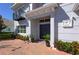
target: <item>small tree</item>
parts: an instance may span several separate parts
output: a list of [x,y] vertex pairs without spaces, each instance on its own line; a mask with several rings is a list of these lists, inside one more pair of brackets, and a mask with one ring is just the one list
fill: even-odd
[[5,26],[2,16],[0,14],[0,32],[4,29],[6,28],[6,24]]

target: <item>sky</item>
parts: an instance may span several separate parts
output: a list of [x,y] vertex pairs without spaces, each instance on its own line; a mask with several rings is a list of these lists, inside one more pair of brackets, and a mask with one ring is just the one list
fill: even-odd
[[11,8],[12,4],[13,3],[0,3],[0,15],[2,15],[2,17],[8,19],[9,20],[13,20],[13,16],[12,18],[13,14],[12,16],[13,12]]

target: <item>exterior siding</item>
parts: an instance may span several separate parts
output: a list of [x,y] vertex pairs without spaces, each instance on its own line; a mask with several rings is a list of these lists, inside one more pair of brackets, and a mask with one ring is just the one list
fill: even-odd
[[[26,16],[26,19],[25,20],[15,21],[14,19],[14,27],[15,33],[17,33],[24,36],[30,36],[31,31],[29,30],[31,30],[30,27],[30,21]],[[26,33],[18,33],[17,29],[17,25],[18,27],[20,25],[26,25]],[[22,9],[25,10],[23,11],[27,13],[28,11],[32,10],[32,4],[25,4],[26,8]],[[16,11],[18,11],[19,8],[15,10]],[[21,14],[23,14],[22,12]]]
[[15,32],[17,33],[18,31],[17,30],[17,26],[22,25],[26,25],[26,33],[18,33],[19,34],[25,36],[29,35],[28,36],[30,35],[30,20],[23,20],[21,21],[14,21],[15,25],[14,26],[14,30],[16,30]]
[[[60,5],[59,9],[57,10],[56,19],[56,23],[58,20],[58,32],[57,35],[58,33],[58,38],[59,40],[68,41],[79,41],[79,17],[73,10],[74,4],[70,3],[72,4],[68,4]],[[72,16],[73,18],[74,16],[75,20],[73,20],[73,27],[71,28],[63,28],[62,24],[63,26],[62,21],[65,20],[70,20]],[[58,16],[57,17],[57,15],[58,15]]]

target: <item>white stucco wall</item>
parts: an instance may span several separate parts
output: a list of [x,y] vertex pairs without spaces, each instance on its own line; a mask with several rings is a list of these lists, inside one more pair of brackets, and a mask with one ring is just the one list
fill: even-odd
[[[56,25],[57,28],[55,29],[59,32],[57,32],[58,36],[57,34],[59,40],[68,41],[79,41],[79,17],[73,10],[74,4],[70,3],[71,4],[67,3],[69,4],[61,4],[59,8],[57,9],[55,17],[56,22],[57,26]],[[73,21],[73,27],[71,28],[64,28],[62,24],[62,21],[65,20],[70,20],[71,17],[74,17],[76,19],[74,20]]]

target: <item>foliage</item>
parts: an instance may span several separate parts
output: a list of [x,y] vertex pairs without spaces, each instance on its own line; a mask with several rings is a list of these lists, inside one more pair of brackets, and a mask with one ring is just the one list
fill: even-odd
[[57,49],[70,53],[75,55],[78,54],[79,54],[79,43],[75,41],[71,42],[64,42],[60,40],[61,41],[57,41],[56,44]]
[[29,42],[29,36],[28,36],[26,38]]
[[12,37],[13,33],[11,32],[0,32],[0,40],[4,40],[13,38],[13,35]]
[[17,34],[16,37],[16,39],[20,39],[25,41],[28,40],[29,40],[29,36],[24,36]]
[[50,41],[49,43],[50,37],[50,35],[48,34],[44,35],[43,37],[46,43],[46,46],[50,47]]
[[35,42],[35,40],[32,34],[30,37],[31,38],[31,42]]
[[6,24],[5,26],[2,16],[0,14],[0,32],[4,29],[6,28]]
[[45,41],[49,41],[50,39],[50,35],[48,34],[44,35],[43,37]]

